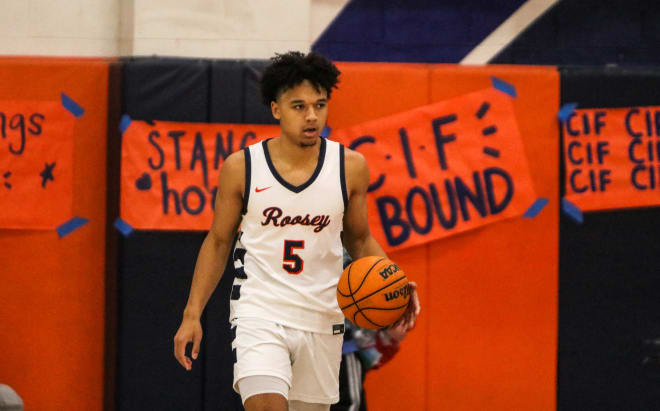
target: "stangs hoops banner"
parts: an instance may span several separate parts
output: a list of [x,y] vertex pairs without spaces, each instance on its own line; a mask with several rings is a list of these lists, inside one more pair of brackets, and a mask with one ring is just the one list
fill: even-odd
[[208,230],[211,224],[219,171],[225,158],[233,152],[269,137],[276,137],[280,127],[264,125],[193,123],[130,121],[123,132],[122,142],[121,189],[121,218],[133,227],[139,229],[172,230]]
[[[536,197],[510,95],[494,88],[489,88],[332,132],[330,138],[364,154],[370,165],[372,180],[369,189],[369,215],[372,234],[388,249],[409,247],[523,214],[533,203]],[[224,159],[232,152],[248,145],[279,134],[279,126],[239,124],[215,124],[131,121],[123,133],[122,155],[121,217],[136,229],[206,230],[210,227],[219,170]]]

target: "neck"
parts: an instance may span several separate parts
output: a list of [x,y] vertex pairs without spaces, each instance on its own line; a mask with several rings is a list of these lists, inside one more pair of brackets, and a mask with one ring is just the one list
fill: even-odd
[[317,160],[320,149],[320,139],[312,146],[303,146],[294,143],[284,137],[279,137],[271,141],[270,147],[273,154],[280,158],[292,163],[302,163],[312,159]]

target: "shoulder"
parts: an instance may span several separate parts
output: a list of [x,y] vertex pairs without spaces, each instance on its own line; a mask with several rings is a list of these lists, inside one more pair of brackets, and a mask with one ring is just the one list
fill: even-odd
[[238,150],[227,157],[224,161],[222,167],[222,173],[228,173],[233,174],[238,172],[243,173],[245,170],[245,155],[244,150]]
[[360,153],[345,147],[345,170],[347,182],[350,188],[355,188],[368,185],[369,177],[369,170],[366,158]]
[[242,192],[244,187],[246,170],[244,150],[239,150],[229,155],[223,162],[219,175],[219,186],[221,190],[227,190],[239,192]]
[[361,174],[366,173],[368,177],[368,164],[365,157],[360,153],[354,150],[345,147],[344,150],[346,172],[352,174]]

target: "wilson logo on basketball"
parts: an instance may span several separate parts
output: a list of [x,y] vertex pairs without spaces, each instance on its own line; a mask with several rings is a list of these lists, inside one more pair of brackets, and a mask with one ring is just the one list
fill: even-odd
[[390,301],[396,299],[409,296],[411,292],[411,288],[409,284],[406,284],[405,286],[397,290],[383,294],[385,298],[386,301]]
[[390,264],[390,265],[386,267],[378,273],[385,280],[390,276],[399,271],[400,271],[400,268],[395,264]]

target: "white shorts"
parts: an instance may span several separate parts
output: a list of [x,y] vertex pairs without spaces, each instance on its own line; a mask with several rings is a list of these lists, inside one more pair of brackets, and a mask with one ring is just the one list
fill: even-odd
[[251,318],[241,318],[232,320],[232,329],[236,334],[231,346],[235,353],[233,388],[239,393],[237,382],[241,379],[249,376],[262,375],[278,377],[285,381],[289,387],[288,400],[322,404],[331,404],[339,401],[339,371],[343,338],[343,334],[336,335],[316,333],[290,328],[266,320]]

